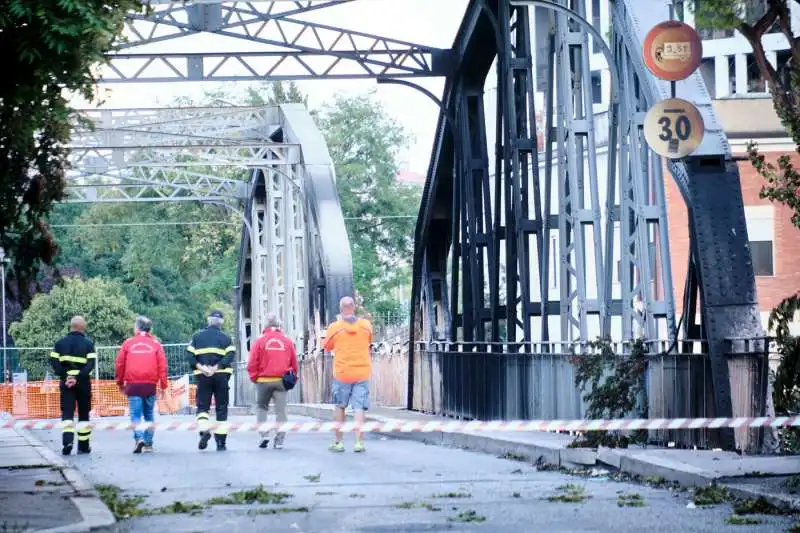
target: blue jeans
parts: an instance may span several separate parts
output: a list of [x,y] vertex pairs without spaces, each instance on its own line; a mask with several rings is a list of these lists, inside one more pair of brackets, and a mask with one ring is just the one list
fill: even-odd
[[[128,397],[131,422],[137,424],[141,423],[143,417],[145,422],[153,422],[154,409],[156,398],[155,396],[142,397],[138,396],[132,396]],[[153,444],[154,428],[149,428],[145,432],[134,430],[134,440],[144,440],[145,445],[151,446]]]

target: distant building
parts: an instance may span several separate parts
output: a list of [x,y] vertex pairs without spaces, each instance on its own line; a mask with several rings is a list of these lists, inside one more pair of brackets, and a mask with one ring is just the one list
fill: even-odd
[[406,170],[401,170],[396,174],[396,179],[400,182],[408,184],[420,185],[420,186],[424,185],[426,180],[426,176],[418,173]]

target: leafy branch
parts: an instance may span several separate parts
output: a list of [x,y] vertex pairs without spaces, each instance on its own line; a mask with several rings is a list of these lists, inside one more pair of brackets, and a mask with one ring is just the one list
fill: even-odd
[[[648,359],[643,341],[639,338],[630,344],[630,354],[622,355],[615,353],[613,345],[609,339],[599,338],[589,343],[587,352],[570,359],[575,366],[575,383],[583,393],[582,399],[588,404],[586,415],[588,419],[615,419],[624,418],[638,411],[640,416],[646,417],[646,405],[639,410],[640,400],[645,393],[645,374],[648,368]],[[601,445],[611,447],[627,447],[629,443],[642,440],[647,432],[637,432],[632,439],[626,436],[611,434],[607,431],[592,432],[585,434],[585,441],[579,444],[591,447]]]

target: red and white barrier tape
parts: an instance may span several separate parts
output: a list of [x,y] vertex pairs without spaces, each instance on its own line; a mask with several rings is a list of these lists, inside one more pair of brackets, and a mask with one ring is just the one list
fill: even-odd
[[[377,422],[367,422],[359,426],[354,422],[263,423],[236,423],[222,424],[210,421],[203,429],[211,431],[219,427],[227,427],[229,432],[261,432],[275,430],[282,432],[332,432],[337,430],[351,432],[357,429],[366,432],[398,433],[419,432],[544,432],[567,431],[646,430],[715,429],[720,428],[800,427],[800,416],[787,417],[666,419],[570,420],[529,420],[491,421],[413,422],[389,419]],[[199,431],[197,422],[163,422],[134,424],[130,422],[105,422],[91,421],[91,427],[96,430],[144,430],[152,428],[162,431]],[[0,422],[0,428],[16,428],[34,430],[62,429],[63,422],[7,420]]]

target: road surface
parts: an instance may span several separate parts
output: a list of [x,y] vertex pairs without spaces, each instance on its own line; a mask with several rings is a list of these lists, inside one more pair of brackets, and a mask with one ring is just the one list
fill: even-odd
[[[436,531],[526,533],[537,531],[552,533],[580,533],[599,532],[632,533],[733,531],[762,532],[787,531],[794,521],[787,517],[758,517],[762,524],[744,526],[725,523],[732,513],[730,505],[693,509],[690,494],[613,481],[604,476],[586,478],[539,470],[527,464],[483,454],[367,435],[365,454],[353,454],[351,450],[352,435],[346,435],[348,451],[342,455],[326,451],[333,434],[288,434],[285,450],[258,449],[255,433],[231,434],[227,453],[215,452],[212,439],[208,451],[197,451],[195,433],[165,431],[156,434],[154,455],[132,455],[133,441],[128,431],[97,431],[93,438],[93,455],[68,458],[92,483],[120,487],[122,498],[143,496],[142,509],[174,507],[159,514],[122,519],[118,531],[125,533],[168,531],[176,533],[240,533],[269,531],[273,533],[411,533]],[[59,450],[59,432],[37,431],[35,436]],[[251,497],[284,499],[280,504],[240,503],[249,489]],[[174,513],[175,502],[204,505],[193,514]],[[207,505],[213,497],[223,504]],[[310,421],[298,416],[291,421]],[[252,421],[241,416],[234,421]]]

